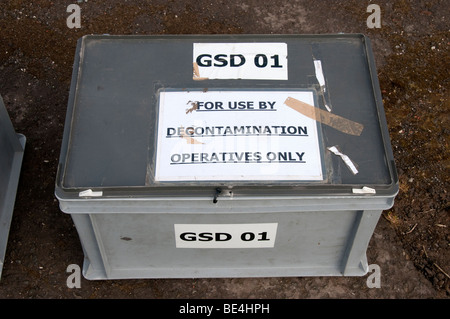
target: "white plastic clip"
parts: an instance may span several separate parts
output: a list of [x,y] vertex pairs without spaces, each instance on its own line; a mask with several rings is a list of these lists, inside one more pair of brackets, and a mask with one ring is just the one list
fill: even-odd
[[79,197],[99,197],[103,196],[103,192],[101,191],[93,191],[90,189],[87,190],[79,192]]
[[354,188],[352,189],[353,193],[358,194],[376,194],[376,190],[372,188],[364,186],[360,189]]

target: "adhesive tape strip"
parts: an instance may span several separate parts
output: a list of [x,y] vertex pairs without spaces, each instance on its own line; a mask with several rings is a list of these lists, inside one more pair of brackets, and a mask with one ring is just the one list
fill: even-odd
[[364,126],[361,124],[331,113],[325,111],[306,103],[290,97],[288,97],[284,103],[291,108],[300,113],[308,117],[320,122],[344,133],[352,135],[358,136],[362,133]]
[[333,147],[328,147],[328,151],[329,150],[336,155],[341,157],[344,162],[354,175],[358,174],[358,170],[352,160],[346,155],[339,151],[339,149],[335,146],[331,146]]
[[208,78],[206,77],[201,77],[200,74],[198,64],[195,62],[193,62],[193,80],[198,80],[196,81],[204,80],[208,80]]

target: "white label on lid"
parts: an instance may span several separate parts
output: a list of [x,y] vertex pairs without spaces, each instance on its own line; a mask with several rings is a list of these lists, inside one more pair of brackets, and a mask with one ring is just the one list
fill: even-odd
[[297,112],[283,103],[290,97],[314,105],[313,91],[210,91],[195,91],[159,92],[159,114],[155,181],[266,181],[275,180],[300,181],[323,180],[321,156],[317,126],[317,122],[313,119]]
[[287,53],[287,43],[193,43],[194,80],[219,79],[248,79],[261,80],[265,79],[270,80],[288,80]]
[[278,223],[258,223],[256,224],[174,224],[174,228],[176,248],[274,248]]

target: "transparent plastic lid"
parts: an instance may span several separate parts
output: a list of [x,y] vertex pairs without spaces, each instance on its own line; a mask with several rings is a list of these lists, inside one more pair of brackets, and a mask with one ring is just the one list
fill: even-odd
[[379,87],[369,41],[364,35],[338,35],[308,36],[293,35],[142,36],[84,36],[78,42],[56,188],[65,191],[77,191],[85,189],[100,189],[121,192],[173,192],[214,187],[247,188],[263,191],[278,189],[315,192],[323,194],[353,187],[364,187],[394,193],[397,179]]

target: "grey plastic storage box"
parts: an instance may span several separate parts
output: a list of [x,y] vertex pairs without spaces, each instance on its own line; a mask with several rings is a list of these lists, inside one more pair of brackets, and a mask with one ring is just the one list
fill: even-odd
[[56,185],[56,194],[63,212],[71,215],[79,234],[85,257],[83,273],[87,279],[296,276],[359,276],[367,273],[366,249],[381,213],[392,206],[398,190],[398,182],[370,42],[364,35],[307,35],[87,36],[80,39],[77,48]]
[[1,96],[0,97],[0,276],[1,278],[7,245],[17,190],[26,140],[25,136],[21,134],[16,134]]

